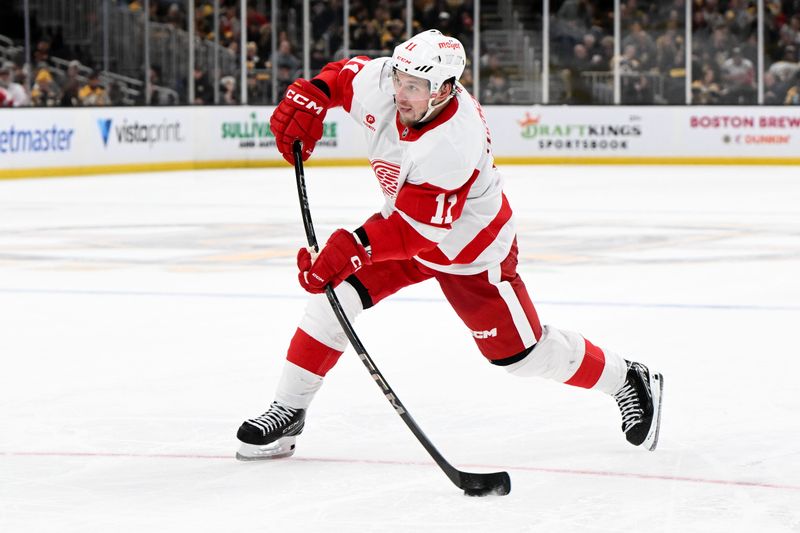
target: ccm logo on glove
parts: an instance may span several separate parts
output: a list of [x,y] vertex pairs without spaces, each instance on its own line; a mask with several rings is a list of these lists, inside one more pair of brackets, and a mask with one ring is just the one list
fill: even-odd
[[286,98],[290,99],[301,106],[314,112],[319,115],[326,111],[325,107],[319,105],[314,101],[290,88],[287,91]]
[[335,287],[345,279],[366,265],[370,265],[372,261],[366,248],[357,241],[353,234],[342,228],[334,232],[316,258],[308,248],[300,249],[297,256],[297,263],[299,271],[298,278],[301,286],[307,291],[313,293],[322,293],[328,284]]
[[323,136],[323,122],[331,99],[318,87],[308,80],[298,79],[288,88],[284,97],[273,112],[270,121],[270,128],[275,138],[277,147],[287,162],[294,164],[293,145],[294,141],[299,139],[303,145],[303,161],[307,160],[313,151],[318,140]]

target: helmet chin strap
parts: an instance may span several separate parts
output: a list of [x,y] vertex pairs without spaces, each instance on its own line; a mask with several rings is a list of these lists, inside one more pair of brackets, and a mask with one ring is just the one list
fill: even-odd
[[418,124],[426,121],[435,110],[442,107],[448,103],[452,98],[454,94],[450,94],[448,97],[441,102],[437,104],[433,104],[435,97],[429,99],[428,104],[428,109],[424,116],[416,123]]

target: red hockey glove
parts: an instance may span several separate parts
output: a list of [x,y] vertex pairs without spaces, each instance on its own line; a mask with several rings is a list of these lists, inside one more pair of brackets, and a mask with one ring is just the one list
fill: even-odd
[[297,264],[300,271],[298,277],[301,286],[310,293],[322,293],[329,282],[334,287],[363,266],[373,263],[365,247],[358,243],[352,233],[343,229],[338,229],[332,235],[315,260],[307,248],[300,249],[297,256]]
[[316,143],[322,136],[323,130],[323,123],[330,101],[329,97],[318,87],[304,79],[298,79],[290,85],[283,100],[277,106],[270,119],[270,128],[275,137],[277,147],[287,162],[294,165],[294,159],[292,151],[292,144],[297,138],[303,142],[303,161],[307,160],[313,151]]

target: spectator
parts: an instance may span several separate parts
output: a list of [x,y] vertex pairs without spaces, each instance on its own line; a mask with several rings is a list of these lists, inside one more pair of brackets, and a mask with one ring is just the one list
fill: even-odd
[[246,48],[246,63],[248,72],[251,72],[259,67],[259,63],[261,63],[261,60],[258,54],[258,50],[257,45],[254,41],[248,41]]
[[9,107],[21,107],[30,105],[29,95],[23,86],[15,81],[17,65],[10,61],[5,61],[0,68],[0,88],[4,93],[4,106]]
[[386,30],[382,37],[382,49],[388,51],[393,51],[394,48],[406,40],[404,32],[405,26],[404,22],[398,19],[391,19],[386,25]]
[[161,68],[157,65],[151,65],[149,73],[149,93],[143,93],[144,102],[149,101],[149,105],[157,106],[168,105],[173,105],[178,104],[173,92],[163,90],[161,86]]
[[261,13],[252,5],[247,5],[246,15],[248,30],[248,34],[252,36],[259,32],[261,28],[269,23],[269,19],[265,15]]
[[269,21],[260,27],[257,34],[257,53],[260,58],[270,58],[272,54],[272,26]]
[[794,83],[787,92],[784,102],[785,105],[800,105],[800,71],[794,75]]
[[172,25],[175,29],[184,29],[187,27],[185,17],[183,12],[180,6],[176,3],[172,3],[169,7],[165,18],[165,22]]
[[107,93],[100,83],[99,75],[96,71],[92,71],[88,78],[88,83],[82,87],[78,93],[78,99],[82,106],[104,106],[109,104]]
[[32,89],[31,94],[32,105],[39,107],[53,107],[59,105],[60,101],[60,89],[53,79],[48,69],[42,67],[37,74],[35,79],[35,83]]
[[481,56],[481,74],[488,77],[497,72],[503,74],[503,68],[500,63],[500,59],[496,52],[489,51]]
[[784,24],[779,31],[780,43],[782,47],[791,46],[796,46],[800,45],[800,13],[793,14],[788,24]]
[[81,83],[79,79],[79,70],[82,64],[77,60],[72,60],[68,65],[66,79],[63,84],[60,99],[60,105],[66,107],[72,107],[79,106],[80,102],[78,96],[81,87]]
[[213,103],[213,89],[208,77],[207,73],[200,69],[199,66],[196,66],[193,73],[194,77],[194,87],[195,95],[193,104],[198,105],[205,105]]
[[725,91],[727,103],[736,104],[742,104],[755,103],[755,73],[753,65],[751,61],[743,57],[742,52],[740,47],[734,47],[732,51],[732,56],[722,64],[723,80],[725,83]]
[[295,75],[299,71],[302,66],[299,59],[292,54],[292,46],[289,40],[282,40],[279,45],[277,53],[271,58],[271,62],[277,65],[278,69],[287,68],[290,72],[290,77]]
[[356,50],[371,50],[378,51],[381,47],[381,38],[377,22],[369,19],[355,28],[352,34],[352,47]]
[[591,61],[588,55],[587,49],[584,44],[576,44],[573,48],[573,54],[568,63],[566,68],[562,71],[562,76],[564,80],[566,93],[566,99],[568,103],[579,104],[587,104],[591,103],[591,91],[586,82],[582,74],[591,70]]
[[792,84],[792,80],[782,81],[778,80],[774,74],[768,71],[764,75],[764,104],[769,105],[783,105],[788,90]]
[[330,61],[330,55],[325,53],[325,47],[324,42],[320,39],[313,47],[310,54],[310,69],[314,74],[319,73],[324,66]]
[[510,92],[506,78],[497,72],[489,76],[488,84],[482,91],[481,102],[486,105],[489,104],[506,104],[510,103]]
[[622,40],[622,48],[624,49],[631,45],[635,46],[637,62],[642,70],[647,70],[655,64],[656,52],[656,46],[651,36],[644,29],[641,22],[636,21],[631,24],[631,31],[629,35]]
[[278,97],[282,97],[286,92],[289,86],[293,81],[295,77],[293,71],[290,70],[288,66],[284,65],[278,67],[277,86],[277,93]]
[[240,20],[239,20],[236,6],[227,6],[224,10],[220,17],[220,34],[226,44],[232,41],[237,42],[241,27]]
[[270,101],[270,90],[271,88],[270,79],[268,75],[264,73],[256,73],[258,74],[248,76],[247,81],[248,104],[268,104]]
[[656,39],[655,66],[660,74],[668,74],[671,70],[684,64],[685,51],[682,45],[683,40],[672,27],[671,29],[661,35]]
[[695,80],[692,84],[692,104],[719,104],[722,92],[720,86],[716,82],[714,68],[706,64],[703,68],[703,75],[701,79]]
[[331,2],[316,1],[311,7],[311,22],[312,40],[316,41],[322,38],[336,18],[335,12],[329,4]]
[[36,48],[33,53],[33,64],[39,65],[50,66],[50,42],[47,40],[41,40],[37,42]]
[[222,97],[222,104],[237,104],[239,100],[237,96],[236,89],[236,79],[232,76],[225,76],[220,81],[222,88],[223,92]]
[[597,70],[597,67],[608,63],[603,59],[603,49],[596,37],[593,33],[587,33],[583,38],[582,44],[586,52],[586,57],[588,58],[587,67],[593,70]]
[[625,73],[634,73],[642,70],[641,65],[637,57],[637,50],[635,44],[629,44],[624,47],[622,55],[619,61],[620,72]]
[[778,81],[788,81],[793,80],[794,74],[800,70],[800,65],[797,61],[796,47],[792,45],[785,47],[783,57],[781,60],[774,63],[769,67],[768,72],[774,76]]
[[612,64],[614,56],[614,45],[615,47],[614,37],[610,35],[606,35],[600,39],[600,45],[603,51],[603,58],[607,67],[607,68],[600,70],[609,70],[612,68]]
[[125,95],[123,91],[123,87],[121,83],[110,79],[107,94],[107,105],[115,106],[120,105],[125,105]]

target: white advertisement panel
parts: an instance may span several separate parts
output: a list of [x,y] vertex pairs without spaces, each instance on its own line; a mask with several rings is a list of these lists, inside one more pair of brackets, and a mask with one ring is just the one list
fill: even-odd
[[730,159],[768,159],[796,158],[800,163],[800,110],[789,107],[723,107],[627,106],[621,107],[513,106],[495,107],[486,110],[487,120],[493,135],[493,147],[496,157],[558,159],[624,159],[639,158],[646,163],[648,159],[668,160],[672,158],[681,163],[681,158],[720,163]]
[[3,109],[0,113],[0,169],[21,168],[39,165],[46,166],[48,162],[74,160],[76,151],[80,149],[83,142],[78,123],[81,119],[80,115],[70,110],[56,109],[49,113],[24,109]]
[[60,109],[16,109],[0,112],[0,163],[4,169],[15,168],[84,167],[129,164],[145,164],[193,160],[195,139],[193,133],[199,115],[186,108],[118,108]]
[[[275,146],[275,140],[269,128],[269,120],[273,107],[236,107],[216,108],[206,107],[207,113],[197,133],[200,149],[196,154],[197,161],[226,159],[260,161],[283,161]],[[364,157],[365,145],[362,133],[344,110],[338,108],[328,111],[325,119],[322,139],[317,143],[314,153],[314,160]]]
[[[609,106],[595,107],[541,106],[492,106],[484,109],[492,135],[495,157],[502,163],[584,162],[685,163],[800,163],[800,110],[792,107]],[[283,163],[268,124],[272,107],[231,106],[227,107],[198,107],[7,109],[0,111],[0,177],[123,172],[145,170],[277,165]],[[341,108],[328,111],[322,138],[316,147],[312,162],[319,164],[356,163],[365,156],[365,140],[359,127]]]

